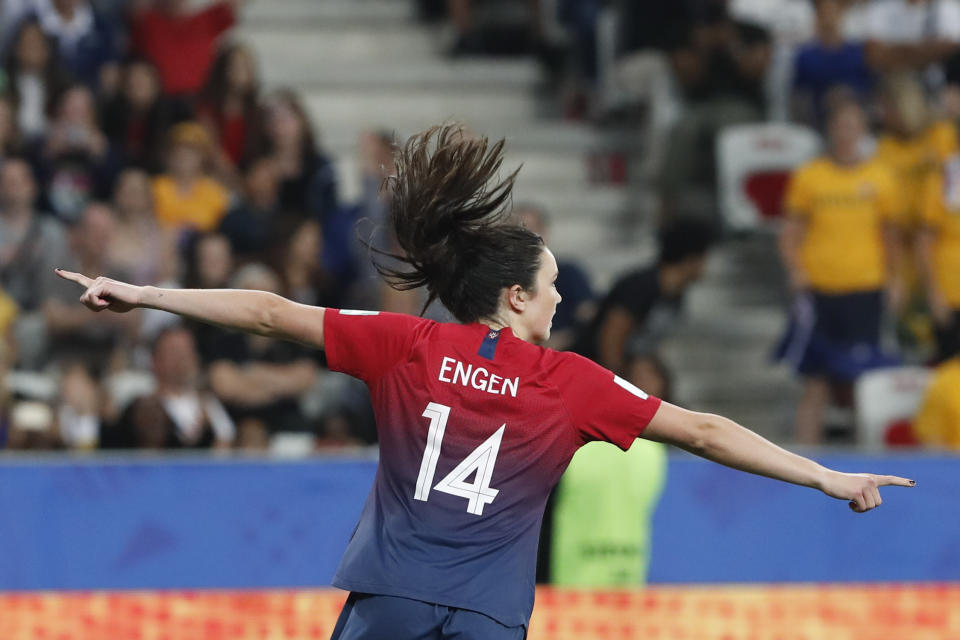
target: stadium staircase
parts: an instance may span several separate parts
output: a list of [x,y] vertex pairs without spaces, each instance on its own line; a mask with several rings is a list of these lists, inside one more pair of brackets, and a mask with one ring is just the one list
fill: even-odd
[[[649,191],[596,180],[596,157],[604,164],[610,150],[637,151],[629,131],[604,129],[558,118],[549,104],[537,95],[542,76],[536,62],[528,58],[450,58],[444,56],[441,31],[416,21],[413,3],[406,0],[250,0],[237,36],[252,44],[257,53],[267,89],[289,85],[302,92],[325,148],[336,158],[344,201],[355,200],[360,190],[356,152],[358,136],[364,130],[387,128],[402,137],[443,121],[460,121],[479,133],[508,139],[508,169],[523,163],[514,201],[534,200],[547,208],[553,220],[550,243],[557,256],[577,258],[589,269],[598,292],[606,289],[619,271],[653,258]],[[779,275],[769,239],[753,238],[726,245],[711,260],[706,279],[691,292],[686,320],[665,346],[665,358],[676,370],[676,399],[690,408],[724,413],[778,439],[789,435],[787,424],[797,390],[788,373],[770,364],[768,354],[783,322]]]

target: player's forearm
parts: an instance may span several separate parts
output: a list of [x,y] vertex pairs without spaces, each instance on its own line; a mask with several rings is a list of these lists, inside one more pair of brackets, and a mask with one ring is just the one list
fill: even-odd
[[785,450],[755,433],[724,417],[711,414],[701,414],[703,419],[698,428],[698,436],[696,440],[684,448],[700,456],[732,468],[808,487],[821,489],[825,475],[831,472],[816,462]]
[[143,287],[139,306],[170,312],[195,320],[228,328],[263,335],[274,335],[276,331],[276,324],[275,320],[279,306],[286,301],[276,294],[261,291],[216,289],[172,289],[147,286]]

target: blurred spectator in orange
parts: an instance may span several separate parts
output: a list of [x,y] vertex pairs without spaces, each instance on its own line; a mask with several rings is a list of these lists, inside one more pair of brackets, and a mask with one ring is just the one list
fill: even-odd
[[913,432],[923,444],[933,447],[960,450],[960,345],[955,345],[953,356],[939,365],[935,371],[930,385],[927,390],[921,407],[913,422]]
[[[319,369],[314,353],[301,345],[256,335],[233,332],[220,332],[207,350],[211,387],[237,421],[252,419],[260,420],[269,432],[286,431],[306,432],[312,430],[299,405],[299,398],[317,382]],[[279,293],[281,284],[276,274],[264,265],[253,263],[240,268],[232,280],[231,287]]]
[[823,434],[822,418],[831,396],[831,382],[850,382],[869,367],[891,364],[880,349],[880,330],[884,307],[884,288],[888,307],[898,309],[903,297],[899,271],[900,244],[898,231],[904,208],[896,177],[875,157],[865,157],[863,150],[867,130],[864,112],[854,100],[836,103],[829,116],[829,153],[802,166],[792,176],[785,199],[786,217],[780,239],[780,250],[796,300],[795,318],[780,348],[780,355],[794,364],[804,379],[804,392],[797,409],[797,438],[804,443],[819,443]]
[[868,5],[866,54],[869,62],[876,70],[885,71],[900,69],[921,70],[941,61],[960,49],[960,4],[955,0],[886,0],[882,2],[872,2]]
[[193,335],[184,327],[177,325],[163,330],[156,338],[153,348],[153,370],[156,382],[156,393],[136,399],[127,407],[116,426],[104,435],[104,446],[115,448],[138,448],[161,449],[184,448],[230,448],[236,436],[235,425],[217,398],[204,387],[204,373],[201,367]]
[[43,151],[41,164],[43,175],[44,208],[66,222],[71,222],[78,217],[86,204],[93,198],[106,194],[111,179],[106,136],[98,129],[93,93],[84,85],[75,85],[63,93],[57,105],[55,118],[50,124]]
[[313,126],[296,93],[285,90],[276,92],[265,101],[257,122],[258,132],[255,148],[255,157],[268,157],[273,160],[281,180],[280,193],[280,206],[283,211],[296,215],[314,217],[324,223],[328,216],[334,214],[338,206],[337,185],[334,164],[318,147]]
[[830,94],[839,86],[850,90],[859,101],[869,99],[874,83],[873,73],[867,62],[864,43],[845,38],[844,30],[844,14],[848,4],[845,0],[814,0],[816,19],[814,40],[799,47],[794,57],[793,67],[792,108],[794,119],[821,129],[828,106],[826,102]]
[[169,132],[167,143],[166,172],[154,179],[153,188],[157,218],[163,227],[172,229],[181,228],[190,228],[200,231],[209,231],[217,228],[229,205],[229,193],[223,185],[208,175],[213,153],[211,141],[205,129],[195,122],[186,122],[174,126]]
[[161,228],[156,218],[150,179],[147,173],[140,169],[131,168],[125,170],[118,176],[114,193],[113,204],[116,215],[113,241],[108,248],[110,262],[129,276],[131,283],[139,285],[157,284],[175,278],[177,274],[176,238],[172,232]]
[[44,303],[58,280],[52,270],[64,264],[67,258],[66,236],[61,224],[50,216],[38,214],[35,209],[37,187],[30,165],[24,159],[9,157],[0,166],[0,285],[20,308],[21,312],[15,328],[20,366],[31,368],[39,366],[45,344],[45,328],[41,311]]
[[229,239],[237,261],[242,262],[265,259],[274,226],[282,215],[279,205],[280,176],[273,160],[267,156],[252,160],[244,172],[243,196],[221,221],[219,231]]
[[131,16],[130,27],[132,49],[152,61],[159,71],[164,92],[170,95],[188,97],[195,95],[204,85],[215,56],[217,41],[236,21],[236,9],[240,0],[222,0],[198,11],[192,10],[190,0],[157,0],[149,3],[138,2]]
[[[581,265],[576,262],[561,257],[557,257],[558,273],[555,286],[563,298],[554,315],[549,339],[545,346],[559,350],[565,350],[571,347],[577,334],[592,318],[596,310],[596,306],[588,275]],[[545,211],[538,205],[531,203],[522,203],[513,209],[520,224],[543,238],[545,244],[549,245],[549,220]]]
[[187,119],[189,111],[163,96],[156,68],[147,59],[135,58],[125,63],[121,72],[120,91],[106,101],[101,110],[102,125],[121,163],[126,166],[135,166],[154,173],[161,170],[165,136],[169,128],[174,122]]
[[222,47],[213,64],[208,80],[198,99],[197,118],[208,130],[218,146],[217,164],[221,173],[225,176],[235,175],[236,170],[252,153],[252,130],[256,120],[260,88],[254,54],[247,45],[231,43]]
[[899,334],[902,348],[907,352],[916,353],[918,361],[926,359],[931,350],[933,340],[931,321],[914,259],[917,236],[922,225],[923,191],[925,183],[957,146],[957,135],[952,123],[945,121],[935,121],[923,86],[917,74],[903,71],[889,74],[883,81],[880,94],[884,128],[877,145],[877,157],[891,169],[900,184],[904,206],[904,218],[901,232],[902,280],[901,286],[905,293],[904,306],[898,317]]
[[585,327],[572,347],[573,351],[590,358],[622,376],[625,360],[629,352],[652,349],[673,327],[680,315],[684,296],[688,288],[699,279],[704,270],[709,251],[715,240],[715,232],[706,222],[692,220],[677,220],[667,224],[660,232],[658,258],[656,264],[633,270],[618,278],[600,304],[597,312],[590,324]]
[[918,237],[918,250],[921,276],[926,290],[928,304],[933,320],[937,346],[937,360],[941,361],[960,351],[960,156],[955,155],[944,164],[941,170],[929,176],[923,195],[923,225]]
[[118,69],[119,49],[116,27],[103,17],[91,4],[89,0],[33,0],[33,12],[43,30],[58,44],[59,54],[66,68],[75,79],[93,90],[98,90],[101,86],[115,84]]
[[27,142],[34,142],[46,134],[48,112],[68,83],[68,79],[62,69],[54,46],[50,41],[35,18],[26,18],[20,25],[15,33],[7,53],[4,67],[9,88],[15,100],[18,127]]
[[[127,349],[132,346],[138,331],[141,315],[138,309],[124,314],[115,314],[109,319],[76,304],[76,291],[61,280],[50,291],[43,307],[49,339],[47,360],[60,362],[75,359],[88,364],[98,375],[126,365]],[[109,205],[95,201],[85,206],[82,215],[69,229],[69,253],[58,267],[81,272],[107,276],[126,281],[128,275],[109,262],[115,227],[115,215]]]

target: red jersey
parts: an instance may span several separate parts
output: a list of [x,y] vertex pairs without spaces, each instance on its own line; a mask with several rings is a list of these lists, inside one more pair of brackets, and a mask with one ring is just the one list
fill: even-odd
[[369,387],[379,433],[380,459],[375,482],[332,584],[353,591],[411,598],[481,612],[508,626],[526,625],[532,612],[538,535],[546,500],[577,449],[591,440],[606,440],[626,450],[650,421],[661,403],[595,363],[575,354],[554,351],[517,339],[509,328],[496,332],[481,324],[457,325],[396,314],[328,309],[325,314],[324,341],[329,368],[361,378]]
[[215,55],[218,38],[235,23],[235,16],[231,5],[220,2],[195,13],[183,16],[174,16],[158,10],[148,9],[134,16],[131,25],[131,33],[133,48],[148,59],[157,67],[164,93],[174,95],[195,93],[202,87],[206,80]]

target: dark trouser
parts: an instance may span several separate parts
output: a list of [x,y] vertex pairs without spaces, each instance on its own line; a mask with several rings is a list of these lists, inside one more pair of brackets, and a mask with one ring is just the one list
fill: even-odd
[[330,640],[523,640],[526,636],[525,626],[506,627],[492,618],[477,612],[400,597],[351,593],[340,615]]
[[944,361],[955,355],[960,354],[960,309],[954,309],[950,319],[946,325],[940,325],[935,323],[934,330],[937,346],[937,351],[936,358],[938,363]]

